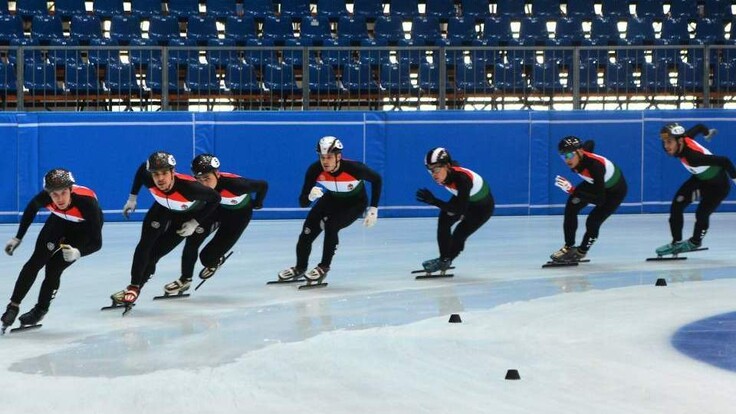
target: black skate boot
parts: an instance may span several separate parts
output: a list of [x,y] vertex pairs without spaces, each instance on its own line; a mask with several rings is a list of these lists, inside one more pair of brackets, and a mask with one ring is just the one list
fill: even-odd
[[217,271],[233,253],[233,250],[226,255],[219,258],[218,262],[215,266],[211,267],[206,267],[201,270],[199,274],[200,279],[206,280],[212,277]]
[[45,309],[40,307],[39,305],[35,305],[29,312],[25,313],[19,317],[19,321],[22,326],[32,325],[36,325],[44,318],[48,311],[48,308]]
[[19,312],[19,307],[12,304],[8,304],[6,310],[0,318],[0,322],[2,323],[2,333],[5,333],[5,330],[14,323],[17,316]]
[[299,287],[299,289],[307,289],[327,286],[327,283],[323,282],[326,276],[330,269],[329,267],[319,265],[304,274],[305,279],[307,284]]

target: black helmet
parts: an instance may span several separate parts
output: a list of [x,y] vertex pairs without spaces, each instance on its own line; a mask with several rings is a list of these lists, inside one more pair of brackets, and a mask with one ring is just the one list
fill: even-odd
[[200,154],[194,158],[191,165],[191,169],[194,176],[201,176],[208,173],[218,170],[220,166],[220,162],[218,158],[211,154]]
[[675,139],[681,138],[685,136],[686,132],[683,126],[682,126],[677,123],[670,123],[661,128],[660,134],[667,134],[671,137]]
[[425,159],[425,166],[428,167],[434,164],[451,164],[452,161],[449,152],[445,148],[441,147],[436,147],[427,152]]
[[71,172],[62,168],[57,168],[48,171],[45,175],[43,181],[43,188],[48,193],[70,187],[76,183]]
[[559,153],[568,153],[582,148],[582,142],[578,137],[574,136],[567,136],[561,140],[558,144],[558,149]]
[[146,168],[148,172],[152,172],[164,170],[173,170],[176,164],[176,161],[173,155],[167,152],[159,151],[155,152],[148,157],[146,164]]

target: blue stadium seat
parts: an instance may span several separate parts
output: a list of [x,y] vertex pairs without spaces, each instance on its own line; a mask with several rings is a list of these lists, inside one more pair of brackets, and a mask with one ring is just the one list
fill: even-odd
[[321,16],[305,16],[302,20],[300,26],[300,36],[302,39],[317,40],[324,40],[332,37],[330,26],[330,23],[327,17]]
[[[440,84],[440,65],[435,63],[424,62],[419,65],[417,80],[418,86],[422,94],[435,94],[439,93],[441,87]],[[453,86],[445,73],[445,91],[453,91]]]
[[526,94],[530,91],[530,87],[525,77],[523,76],[524,72],[523,68],[518,65],[510,63],[499,63],[494,64],[493,71],[493,83],[496,91],[512,94]]
[[179,67],[184,67],[193,64],[199,64],[199,52],[197,48],[197,42],[192,39],[176,38],[174,39],[170,39],[169,44],[169,62],[170,66]]
[[551,18],[555,19],[561,17],[561,6],[559,0],[532,0],[532,15],[535,17],[539,17],[543,16],[547,18]]
[[[314,45],[310,39],[292,38],[286,40],[284,43],[284,49],[282,49],[282,60],[283,64],[294,66],[296,68],[302,68],[304,60],[304,48]],[[300,49],[286,49],[292,47],[297,47]],[[323,41],[317,41],[321,44]]]
[[594,5],[594,1],[590,0],[563,0],[566,4],[566,16],[569,17],[587,20],[591,19],[595,14]]
[[666,63],[658,62],[653,63],[645,63],[642,68],[641,77],[641,85],[645,92],[653,94],[672,92],[673,88],[669,81],[668,66]]
[[415,17],[412,21],[411,36],[414,41],[420,41],[419,45],[425,45],[432,46],[440,44],[442,37],[440,30],[440,23],[438,18],[433,16],[427,16],[421,17]]
[[669,0],[670,8],[668,13],[671,18],[681,19],[683,18],[688,19],[694,17],[698,15],[698,1],[694,0]]
[[100,85],[97,76],[97,67],[91,64],[78,62],[66,65],[64,81],[66,92],[73,94],[96,94],[100,92]]
[[7,14],[9,13],[8,2],[2,1],[4,2],[0,2],[0,14]]
[[111,20],[110,29],[110,39],[116,40],[122,45],[127,45],[132,39],[141,37],[140,19],[136,16],[113,16]]
[[244,0],[242,5],[244,14],[260,19],[275,15],[274,14],[275,8],[272,0]]
[[0,61],[0,94],[5,95],[10,94],[14,94],[17,90],[17,79],[16,68],[14,64],[10,63],[5,63]]
[[254,38],[247,40],[246,47],[253,48],[244,52],[245,61],[255,66],[260,67],[270,63],[279,61],[276,51],[274,49],[274,40],[265,38],[261,39]]
[[81,15],[86,15],[86,11],[85,0],[54,0],[55,15],[60,17],[65,20],[69,20],[72,16]]
[[457,65],[455,69],[455,85],[457,90],[469,94],[489,94],[493,92],[493,86],[490,84],[485,64],[480,63],[467,64]]
[[36,15],[48,15],[47,0],[16,0],[16,15],[20,15],[23,19],[29,19]]
[[251,16],[229,16],[226,21],[225,26],[225,37],[234,40],[238,46],[244,46],[248,40],[257,37],[256,30],[256,24],[254,18]]
[[584,62],[579,65],[579,77],[580,93],[601,93],[605,91],[607,87],[605,84],[605,77],[603,77],[603,82],[599,84],[600,74],[601,72],[605,73],[606,68],[606,64],[602,62],[588,61],[589,62]]
[[[231,64],[243,63],[238,51],[235,48],[235,41],[231,39],[210,39],[207,43],[207,47],[215,47],[219,49],[208,50],[206,53],[208,63],[219,69],[225,68]],[[220,49],[221,48],[229,48],[227,49]]]
[[319,16],[324,16],[328,17],[332,21],[337,21],[342,16],[348,16],[345,0],[317,0],[317,12]]
[[76,15],[71,17],[70,32],[71,37],[80,41],[80,43],[87,44],[93,39],[102,37],[102,27],[101,22],[98,16],[90,15]]
[[311,94],[315,95],[332,94],[339,93],[340,89],[338,85],[335,72],[332,65],[326,64],[310,63],[308,71],[309,77],[308,88]]
[[646,60],[646,54],[644,49],[633,49],[625,48],[616,50],[616,61],[620,63],[625,62],[638,67],[641,67]]
[[[40,49],[31,50],[26,48],[24,51],[23,62],[32,64],[46,62],[45,53]],[[36,47],[41,45],[37,39],[23,38],[17,38],[10,41],[10,46],[22,47],[25,46]],[[9,62],[13,64],[17,64],[17,54],[13,52],[9,52],[7,57]]]
[[402,18],[410,19],[414,17],[419,15],[418,6],[417,0],[391,0],[389,6],[389,12],[391,16],[398,16]]
[[358,43],[363,39],[368,37],[367,23],[365,17],[359,16],[341,16],[338,22],[337,29],[338,38],[345,39]]
[[31,31],[32,38],[36,38],[43,44],[47,44],[53,39],[64,38],[61,18],[57,16],[43,15],[37,15],[33,17]]
[[647,18],[632,17],[628,18],[626,33],[626,40],[631,45],[649,45],[654,44],[655,36],[654,28],[651,20]]
[[206,0],[206,15],[218,18],[225,18],[237,15],[236,0]]
[[[199,9],[199,0],[174,0],[172,1],[168,1],[168,14],[176,17],[182,20],[186,20],[193,16],[197,16],[200,14]],[[211,18],[216,16],[210,15]]]
[[617,45],[626,45],[626,40],[622,39],[618,27],[618,18],[610,18],[597,16],[592,20],[591,27],[591,33],[590,38],[592,45],[596,46]]
[[310,0],[281,0],[280,5],[280,10],[281,16],[285,16],[293,18],[292,20],[300,19],[311,14],[310,5]]
[[704,0],[704,13],[705,17],[712,18],[716,18],[731,19],[733,15],[732,13],[731,2],[730,0]]
[[275,63],[268,63],[263,69],[263,80],[264,86],[267,92],[280,95],[300,93],[301,89],[296,82],[292,66]]
[[527,15],[525,3],[524,1],[516,0],[495,0],[495,16],[504,16],[516,20],[523,18]]
[[150,20],[148,33],[149,39],[153,40],[162,45],[167,45],[170,39],[180,37],[180,31],[178,19],[176,17],[168,16],[152,16]]
[[[153,63],[160,63],[162,58],[162,51],[157,47],[161,44],[153,39],[133,39],[130,43],[131,48],[129,51],[129,57],[130,63],[134,65],[137,68],[144,68]],[[141,49],[136,48],[141,46]]]
[[225,87],[233,93],[238,94],[257,94],[262,92],[256,73],[254,66],[244,62],[239,63],[232,63],[227,66],[225,77]]
[[217,93],[220,89],[220,85],[216,75],[216,70],[214,66],[209,64],[198,64],[189,64],[186,71],[185,86],[188,91],[193,94],[210,94]]
[[631,16],[628,0],[602,0],[602,14],[604,17],[611,18],[611,17],[627,19]]
[[413,84],[411,80],[411,70],[408,64],[383,63],[380,67],[379,74],[379,81],[382,90],[391,95],[398,94],[412,94],[416,95],[419,91],[418,86]]
[[383,7],[382,0],[354,0],[353,9],[353,16],[359,16],[364,17],[366,20],[371,21],[375,20],[377,17],[383,15]]
[[371,66],[364,63],[352,62],[342,66],[341,75],[341,81],[343,86],[347,93],[352,94],[377,93],[379,90],[378,84],[373,80]]
[[704,70],[703,65],[697,62],[693,64],[681,62],[677,66],[677,88],[682,93],[698,93],[703,92],[704,81],[703,83]]
[[606,80],[605,82],[610,91],[621,94],[635,94],[642,91],[641,87],[637,85],[634,74],[635,70],[634,66],[627,63],[618,63],[616,64],[608,64],[605,73]]
[[72,49],[72,47],[78,47],[79,43],[77,40],[68,38],[57,38],[50,41],[48,53],[48,60],[57,66],[62,67],[70,63],[77,63],[82,61],[81,53],[81,49]]
[[490,17],[485,20],[482,39],[487,46],[514,46],[518,44],[518,39],[514,39],[510,20],[505,17]]
[[393,16],[381,16],[376,19],[374,30],[374,35],[376,39],[384,39],[390,43],[395,43],[404,38],[403,24],[401,18]]
[[178,78],[178,70],[176,66],[172,65],[168,65],[166,70],[167,76],[167,80],[164,84],[163,76],[164,70],[162,65],[158,63],[154,63],[150,65],[146,71],[146,86],[155,94],[161,94],[165,86],[170,94],[180,94],[183,90]]
[[367,64],[371,66],[376,66],[387,59],[389,55],[389,51],[385,49],[376,49],[379,48],[383,48],[388,46],[388,40],[383,38],[376,38],[372,39],[363,39],[360,44],[361,48],[359,52],[358,60],[360,63]]
[[636,17],[660,18],[664,17],[663,2],[659,1],[643,0],[635,0]]
[[529,17],[525,17],[521,22],[519,34],[519,43],[524,46],[547,45],[552,46],[554,42],[549,37],[549,33],[547,27],[547,22],[545,18]]
[[684,45],[690,43],[690,38],[688,30],[688,22],[684,19],[679,19],[667,18],[662,21],[661,34],[660,39],[658,39],[657,43],[667,45]]
[[707,19],[709,18],[701,18],[696,21],[696,26],[694,38],[691,43],[714,45],[725,43],[725,25],[721,19],[717,18]]
[[30,95],[41,95],[62,93],[62,91],[56,80],[56,66],[53,64],[40,62],[36,63],[26,63],[24,67],[24,87],[29,90]]
[[271,39],[278,43],[294,37],[294,30],[292,20],[288,17],[281,18],[273,16],[269,16],[263,19],[262,34],[263,39]]
[[565,86],[561,82],[559,65],[555,62],[550,62],[548,63],[537,63],[533,65],[531,79],[531,88],[538,93],[560,93],[569,92],[570,88]]
[[440,21],[444,22],[453,17],[458,17],[458,12],[454,0],[426,0],[426,5],[425,14],[429,16],[437,17]]
[[115,94],[130,95],[140,95],[142,90],[142,89],[136,79],[134,65],[118,63],[119,64],[109,65],[106,72],[104,85],[106,90]]
[[342,67],[344,65],[353,61],[353,51],[349,49],[344,49],[351,45],[349,39],[341,38],[336,39],[330,39],[323,42],[324,49],[321,49],[320,54],[321,61],[325,64],[329,64],[334,68]]
[[559,46],[581,46],[589,45],[591,42],[585,38],[585,35],[583,30],[582,21],[576,19],[564,18],[557,21],[555,32],[555,40]]
[[[396,58],[399,63],[402,64],[410,65],[414,67],[427,60],[426,55],[426,50],[423,48],[418,50],[417,47],[425,46],[424,40],[420,39],[415,40],[413,39],[403,39],[398,42],[397,46],[402,49],[396,50]],[[390,54],[384,54],[379,63],[391,62]]]
[[118,47],[119,45],[117,41],[113,39],[99,38],[90,39],[90,47],[109,48],[111,49],[90,49],[88,52],[88,61],[98,67],[103,68],[112,63],[116,63],[120,62],[120,55]]
[[94,0],[93,5],[94,5],[93,9],[95,14],[103,19],[108,19],[114,16],[119,15],[123,15],[124,11],[124,0]]
[[732,92],[736,91],[736,66],[730,62],[717,65],[714,69],[714,75],[712,89],[717,92]]
[[23,25],[22,19],[20,17],[13,15],[0,15],[0,44],[6,45],[15,39],[20,39],[24,38]]
[[190,16],[187,23],[187,38],[195,41],[200,44],[205,44],[210,39],[216,39],[218,36],[216,19],[211,16]]
[[487,18],[491,16],[490,9],[490,5],[488,0],[462,0],[461,4],[462,16],[472,19],[475,21],[483,21]]
[[136,16],[140,18],[149,18],[154,15],[162,15],[163,11],[162,0],[130,0],[131,4],[131,13]]
[[453,17],[448,20],[447,33],[447,37],[452,45],[470,45],[478,36],[474,19],[469,17],[459,16],[461,17]]

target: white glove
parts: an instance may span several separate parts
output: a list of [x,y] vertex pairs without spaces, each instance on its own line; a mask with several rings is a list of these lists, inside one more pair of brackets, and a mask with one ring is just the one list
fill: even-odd
[[714,136],[718,133],[718,130],[714,128],[710,129],[709,128],[708,134],[704,136],[704,139],[709,142],[711,141]]
[[81,257],[81,253],[78,249],[66,244],[59,245],[62,249],[63,258],[67,262],[73,262],[77,260]]
[[324,192],[322,188],[317,186],[314,186],[311,190],[308,196],[308,199],[310,202],[322,197],[324,194]]
[[366,210],[364,222],[364,227],[369,228],[375,225],[377,221],[378,217],[378,208],[376,207],[368,207]]
[[4,249],[6,253],[7,254],[11,256],[12,256],[14,251],[20,244],[22,240],[15,237],[12,237],[6,244]]
[[565,178],[561,176],[557,175],[555,179],[555,185],[561,189],[563,191],[568,194],[571,194],[575,189],[575,187]]
[[137,203],[136,204],[137,199],[137,195],[131,194],[130,194],[128,199],[125,204],[123,208],[123,213],[122,213],[125,219],[128,219],[131,213],[135,211]]
[[183,237],[188,237],[194,233],[199,224],[196,219],[190,219],[182,224],[181,229],[177,230],[177,234]]

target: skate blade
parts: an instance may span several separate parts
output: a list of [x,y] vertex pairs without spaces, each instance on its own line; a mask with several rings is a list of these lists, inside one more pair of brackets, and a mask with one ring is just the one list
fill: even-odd
[[[411,271],[411,274],[416,274],[425,273],[429,273],[426,270],[422,269],[418,270]],[[450,267],[445,270],[451,270],[456,268],[453,266]]]
[[299,290],[305,290],[321,288],[328,286],[328,283],[324,282],[320,282],[322,283],[315,283],[303,285],[298,287]]
[[266,283],[267,285],[286,284],[290,284],[300,282],[304,282],[304,278],[292,278],[294,279],[281,280],[269,281]]
[[197,291],[209,278],[205,279],[204,279],[200,281],[194,289],[194,291]]
[[199,274],[199,276],[203,281],[199,283],[195,289],[196,290],[201,286],[203,282],[213,277],[219,268],[223,266],[227,260],[234,252],[235,251],[231,251],[223,257],[223,261],[217,267],[213,273],[209,276],[205,278],[205,277],[201,276],[205,269],[202,269]]
[[10,329],[9,333],[14,333],[37,329],[42,327],[44,325],[40,324],[35,324],[33,325],[23,325],[19,327],[11,329]]
[[542,268],[566,267],[572,267],[577,266],[581,263],[576,261],[574,262],[560,262],[550,261],[543,265],[542,264]]
[[103,311],[122,308],[126,306],[127,305],[114,303],[113,304],[109,306],[105,306],[99,309],[102,311]]
[[416,280],[427,279],[449,278],[455,277],[454,276],[454,274],[449,273],[441,274],[443,273],[437,274],[433,274],[429,273],[431,274],[420,275],[415,277]]
[[708,250],[710,248],[704,247],[699,248],[695,249],[685,252],[681,252],[676,254],[660,255],[656,257],[651,257],[646,259],[646,261],[668,261],[681,260],[685,260],[688,258],[685,256],[680,256],[682,255],[695,252]]
[[166,294],[159,296],[157,296],[153,297],[153,300],[162,300],[175,299],[186,298],[190,296],[190,294],[182,293],[178,294]]

